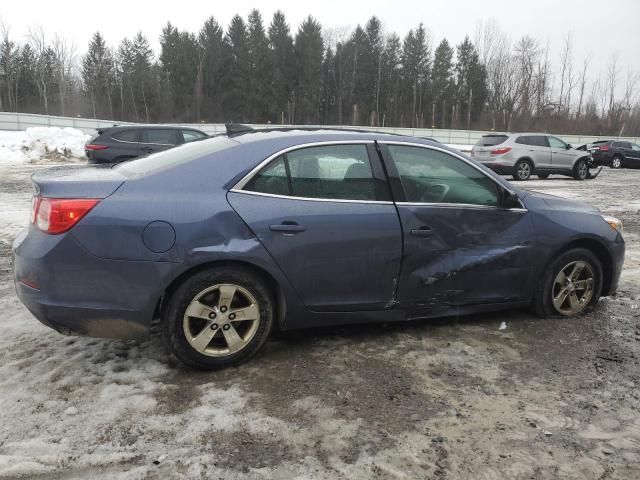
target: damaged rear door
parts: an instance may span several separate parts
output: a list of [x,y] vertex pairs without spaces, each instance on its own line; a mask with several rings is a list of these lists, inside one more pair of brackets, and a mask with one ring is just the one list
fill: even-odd
[[305,306],[314,311],[345,311],[382,309],[393,304],[402,253],[402,236],[400,224],[379,157],[371,142],[317,144],[294,147],[271,157],[256,173],[244,179],[228,193],[228,201],[259,239],[295,288]]
[[411,310],[414,316],[444,314],[458,306],[518,302],[525,300],[530,296],[533,239],[530,220],[524,208],[504,208],[505,188],[475,165],[444,150],[422,145],[387,142],[381,149],[392,186],[403,230],[403,257],[397,299],[401,305]]

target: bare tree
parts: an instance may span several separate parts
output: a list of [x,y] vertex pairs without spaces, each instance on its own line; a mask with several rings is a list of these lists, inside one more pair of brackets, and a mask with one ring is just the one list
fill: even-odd
[[622,121],[618,136],[622,136],[626,125],[630,117],[633,105],[637,97],[636,90],[636,85],[638,81],[638,74],[628,69],[623,97],[621,101],[621,111]]
[[578,123],[582,112],[582,107],[585,90],[586,84],[586,76],[588,69],[590,61],[590,55],[583,60],[582,72],[581,73],[579,87],[579,98],[578,103],[575,120],[575,126],[574,130],[577,132],[578,127]]
[[52,48],[56,64],[56,70],[60,101],[60,114],[64,116],[66,113],[66,101],[67,93],[72,81],[72,78],[75,67],[76,53],[76,49],[73,42],[70,43],[57,33],[53,38]]
[[614,119],[615,109],[615,93],[617,84],[618,68],[617,66],[620,53],[616,52],[611,55],[608,63],[606,73],[606,93],[608,101],[607,120],[607,128],[611,127]]

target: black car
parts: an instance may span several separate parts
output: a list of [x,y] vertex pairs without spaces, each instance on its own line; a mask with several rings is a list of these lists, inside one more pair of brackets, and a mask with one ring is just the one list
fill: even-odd
[[129,125],[127,126],[116,126],[98,129],[96,134],[85,144],[85,153],[89,163],[117,163],[140,156],[171,148],[177,145],[203,139],[208,137],[207,133],[191,128],[152,125]]
[[618,140],[600,140],[586,146],[591,153],[593,159],[594,165],[607,165],[613,168],[636,168],[640,167],[640,146],[634,143],[628,141]]

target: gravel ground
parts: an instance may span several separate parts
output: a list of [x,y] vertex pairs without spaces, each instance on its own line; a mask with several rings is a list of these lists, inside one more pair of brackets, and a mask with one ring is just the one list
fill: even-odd
[[4,167],[0,173],[0,470],[0,478],[89,478],[174,479],[225,478],[438,478],[460,479],[523,478],[628,479],[640,477],[640,308],[640,239],[640,171],[604,171],[596,180],[580,182],[561,177],[527,182],[522,187],[584,200],[624,220],[627,256],[618,296],[601,300],[594,310],[580,319],[540,320],[526,310],[397,325],[369,325],[279,334],[250,364],[216,373],[198,373],[186,370],[169,357],[158,335],[143,343],[64,337],[40,325],[16,300],[10,276],[10,241],[28,219],[31,193],[28,176],[36,166]]

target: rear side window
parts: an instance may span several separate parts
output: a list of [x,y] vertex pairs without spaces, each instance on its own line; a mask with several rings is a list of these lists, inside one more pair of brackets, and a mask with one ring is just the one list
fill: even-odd
[[307,198],[355,200],[369,201],[378,200],[388,200],[388,190],[385,183],[374,178],[366,146],[362,145],[332,145],[326,146],[302,148],[280,156],[259,172],[244,188],[245,190],[263,193]]
[[110,137],[113,139],[122,142],[127,142],[134,143],[139,142],[139,130],[124,130],[115,133]]
[[498,145],[502,143],[507,140],[508,136],[506,135],[484,135],[474,146],[493,146]]
[[205,138],[208,136],[206,134],[197,131],[191,130],[182,130],[182,132],[183,138],[185,143],[187,143]]
[[536,135],[534,136],[530,136],[528,137],[530,141],[529,145],[543,147],[549,147],[549,145],[545,136],[540,135]]
[[631,148],[631,144],[628,142],[614,142],[613,145],[614,147],[621,148],[629,149]]
[[500,188],[493,180],[480,171],[460,159],[446,153],[425,148],[405,146],[388,145],[394,163],[398,171],[407,201],[415,203],[452,204],[465,204],[487,206],[498,206],[500,202]]
[[153,129],[145,130],[145,143],[164,145],[176,145],[176,130]]
[[239,144],[225,136],[221,136],[189,144],[185,144],[174,148],[161,151],[144,157],[138,158],[115,165],[113,169],[121,172],[126,175],[133,176],[139,176],[149,174],[170,167],[174,166],[223,150],[233,147]]

